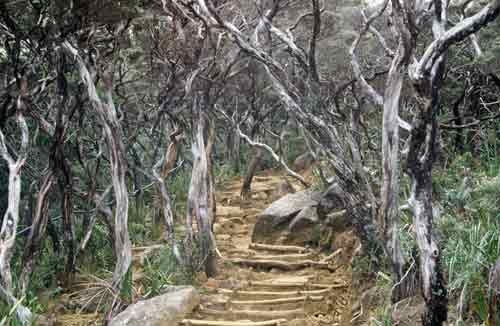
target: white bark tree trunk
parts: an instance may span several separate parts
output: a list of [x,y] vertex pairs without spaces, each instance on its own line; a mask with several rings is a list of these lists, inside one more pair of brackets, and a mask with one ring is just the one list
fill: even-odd
[[[210,190],[208,164],[204,135],[207,124],[207,119],[206,115],[203,111],[205,102],[202,96],[194,98],[194,108],[195,120],[193,124],[193,138],[192,143],[193,165],[192,173],[188,196],[187,214],[188,232],[188,241],[194,241],[193,233],[189,234],[189,228],[192,233],[192,220],[196,219],[198,231],[196,237],[200,246],[201,256],[207,277],[211,277],[216,274],[215,257],[213,250],[213,246],[214,240],[212,230],[212,224],[210,206]],[[193,242],[187,245],[193,245]]]
[[126,276],[129,271],[132,259],[131,248],[131,243],[128,231],[128,208],[129,204],[126,177],[127,165],[124,157],[125,151],[122,139],[122,131],[112,96],[112,75],[108,76],[104,76],[105,92],[106,101],[104,102],[99,96],[89,70],[75,48],[74,48],[66,41],[63,45],[66,50],[76,58],[79,67],[82,80],[87,87],[88,95],[92,105],[96,111],[99,119],[104,129],[105,136],[110,156],[111,171],[111,175],[116,204],[114,220],[115,252],[117,260],[112,280],[112,285],[115,290],[119,291]]
[[[173,253],[179,263],[184,263],[181,255],[180,250],[175,238],[174,217],[172,209],[170,196],[166,185],[165,180],[174,168],[177,160],[177,153],[178,141],[177,137],[183,132],[180,130],[175,130],[170,136],[171,143],[170,143],[164,156],[153,168],[153,175],[156,180],[157,181],[161,197],[161,208],[165,224],[165,238],[170,245]],[[163,171],[160,173],[160,168]]]
[[17,318],[24,325],[29,325],[32,318],[32,314],[30,310],[22,305],[13,294],[14,289],[12,279],[11,268],[10,264],[16,239],[17,228],[19,220],[19,211],[21,196],[21,170],[27,158],[29,142],[29,134],[28,127],[22,112],[24,108],[22,97],[26,91],[26,84],[21,88],[21,94],[18,99],[17,106],[17,122],[21,132],[21,145],[16,158],[12,157],[8,150],[3,132],[0,129],[0,155],[6,161],[9,171],[8,196],[8,206],[5,212],[0,232],[0,295],[9,305],[14,306]]

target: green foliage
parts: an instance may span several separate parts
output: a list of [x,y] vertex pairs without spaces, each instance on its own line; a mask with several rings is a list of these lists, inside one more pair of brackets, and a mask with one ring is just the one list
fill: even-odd
[[148,257],[145,262],[144,271],[145,276],[142,282],[145,289],[145,297],[153,297],[161,293],[164,288],[170,285],[187,284],[192,284],[194,281],[194,272],[189,269],[181,267],[177,262],[175,257],[170,248],[166,248],[166,249],[153,255]]
[[480,288],[475,288],[473,299],[473,304],[474,310],[477,314],[477,315],[482,322],[486,322],[488,318],[488,306],[487,297],[484,290]]
[[[10,307],[6,305],[3,301],[0,301],[0,326],[23,326],[17,319],[15,315],[15,310],[17,306]],[[40,303],[37,298],[33,293],[28,293],[28,295],[19,300],[18,304],[21,304],[30,309],[34,315],[42,313],[46,309]],[[31,325],[37,325],[36,321],[35,319]]]
[[322,237],[322,230],[321,225],[315,225],[312,230],[311,238],[310,242],[312,246],[316,247],[320,246]]
[[235,171],[230,165],[224,164],[215,164],[214,175],[215,182],[217,186],[222,185],[230,180],[231,180],[238,175],[238,171]]
[[[470,306],[474,313],[473,315],[483,322],[486,317],[486,305],[485,290],[487,286],[489,270],[500,256],[500,178],[497,159],[482,160],[480,165],[474,164],[470,153],[457,158],[447,170],[441,171],[434,180],[441,183],[439,193],[443,198],[444,211],[441,218],[437,222],[437,226],[443,240],[443,259],[447,268],[449,289],[452,296],[457,295],[465,288]],[[464,167],[471,168],[471,190],[464,189],[462,178],[460,172]]]
[[305,152],[305,146],[303,138],[295,136],[296,137],[292,137],[288,140],[285,150],[286,148],[285,156],[286,154],[286,161],[288,164],[292,164],[298,156],[299,156]]
[[94,227],[93,233],[91,238],[87,246],[86,252],[89,253],[85,258],[89,260],[86,264],[82,264],[82,268],[89,272],[96,271],[100,269],[111,270],[113,269],[115,260],[115,255],[113,251],[113,247],[107,226],[102,223],[99,220]]
[[143,243],[146,241],[147,231],[145,226],[144,223],[129,223],[129,231],[131,242],[135,245]]
[[130,267],[125,275],[120,292],[120,298],[126,302],[132,302],[133,296],[133,279],[132,275],[133,271],[132,272],[132,267]]
[[377,310],[376,312],[376,316],[372,321],[372,326],[391,326],[393,325],[392,316],[392,307],[390,306],[385,306],[387,307],[382,307]]
[[185,167],[176,171],[173,175],[168,178],[167,183],[167,188],[171,197],[172,203],[172,211],[179,213],[184,213],[187,200],[190,181],[191,177],[191,170]]

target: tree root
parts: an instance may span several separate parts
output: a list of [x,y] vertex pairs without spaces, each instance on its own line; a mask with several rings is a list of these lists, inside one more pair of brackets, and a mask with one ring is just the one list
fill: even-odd
[[343,252],[343,248],[339,248],[341,249],[337,249],[335,252],[321,260],[321,262],[325,263],[330,261],[341,254]]

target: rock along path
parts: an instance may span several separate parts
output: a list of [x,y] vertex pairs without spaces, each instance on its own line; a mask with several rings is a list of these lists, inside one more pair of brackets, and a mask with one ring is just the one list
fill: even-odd
[[[349,268],[338,263],[335,255],[328,255],[311,248],[281,245],[276,246],[251,243],[251,236],[258,214],[277,198],[273,195],[274,191],[283,180],[282,176],[270,174],[256,177],[253,182],[251,196],[247,199],[240,199],[241,180],[234,180],[216,194],[217,204],[217,218],[214,230],[218,247],[224,259],[219,259],[217,277],[206,280],[202,288],[202,297],[200,306],[180,324],[186,325],[223,326],[258,326],[287,325],[300,326],[319,325],[342,326],[341,319],[349,307],[351,274]],[[297,191],[302,187],[289,179]]]

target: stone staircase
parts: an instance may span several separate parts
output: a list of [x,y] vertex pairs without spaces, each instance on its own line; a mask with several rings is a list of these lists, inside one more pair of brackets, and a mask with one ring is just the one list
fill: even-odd
[[[347,266],[343,266],[336,261],[339,252],[326,255],[314,249],[297,246],[260,244],[251,242],[251,234],[259,213],[277,198],[273,198],[274,189],[284,180],[282,176],[268,175],[257,177],[253,183],[251,196],[247,199],[240,198],[241,180],[236,180],[227,185],[223,191],[217,193],[217,219],[214,229],[218,247],[223,257],[219,261],[217,277],[206,281],[202,289],[202,300],[198,308],[180,324],[187,325],[222,326],[253,326],[292,325],[296,326],[323,325],[340,325],[341,319],[350,300],[350,272]],[[289,180],[298,191],[301,187]]]

